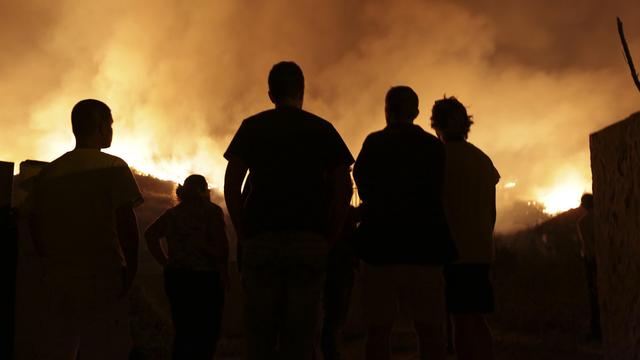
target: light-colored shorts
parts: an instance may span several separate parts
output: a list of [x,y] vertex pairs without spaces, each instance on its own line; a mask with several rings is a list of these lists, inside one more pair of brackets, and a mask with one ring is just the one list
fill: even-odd
[[373,266],[365,264],[363,270],[363,295],[365,320],[369,326],[384,325],[393,323],[399,310],[407,314],[408,318],[415,322],[439,326],[445,322],[445,300],[442,267],[410,265]]

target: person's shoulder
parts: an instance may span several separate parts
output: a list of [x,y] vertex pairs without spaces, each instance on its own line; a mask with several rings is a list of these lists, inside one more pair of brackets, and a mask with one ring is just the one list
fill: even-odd
[[444,152],[444,145],[440,139],[425,130],[421,126],[414,124],[413,128],[413,132],[414,136],[418,139],[423,146],[427,146],[430,150],[440,151]]
[[296,121],[304,130],[326,139],[330,139],[334,141],[339,138],[341,142],[341,136],[337,130],[331,122],[313,113],[300,109],[296,116],[300,117]]
[[261,119],[271,117],[275,115],[276,113],[276,109],[267,109],[254,114],[244,119],[243,122],[252,123]]
[[279,109],[275,108],[259,112],[244,119],[241,126],[245,131],[249,130],[254,131],[260,131],[269,129],[273,126],[277,126],[284,120],[294,120],[297,125],[306,125],[315,124],[316,126],[324,121],[320,118],[312,114],[300,109],[291,109],[293,108]]
[[157,218],[164,218],[166,219],[174,217],[177,212],[180,212],[180,206],[181,204],[180,203],[163,211],[159,217]]
[[89,150],[83,149],[77,149],[64,154],[47,165],[41,173],[43,178],[48,177],[56,177],[69,175],[81,172],[106,170],[111,169],[125,169],[129,170],[128,164],[122,159],[116,156],[94,149]]
[[388,129],[386,128],[381,129],[376,131],[374,131],[367,135],[366,139],[369,139],[374,140],[382,138],[388,135]]
[[65,153],[53,160],[43,167],[42,172],[46,172],[58,168],[62,168],[67,167],[71,164],[74,164],[76,162],[77,154],[77,150],[73,150]]
[[488,164],[492,164],[490,165],[493,166],[493,163],[490,157],[481,149],[472,143],[468,142],[464,142],[465,146],[467,150],[473,153],[480,159]]
[[426,141],[430,143],[434,144],[438,146],[443,146],[442,142],[437,137],[423,129],[422,127],[418,125],[414,125],[414,128],[416,132],[420,136]]
[[97,152],[97,156],[102,162],[104,164],[108,167],[126,167],[128,168],[129,166],[126,161],[119,157],[114,155],[102,152]]
[[333,131],[334,127],[331,122],[315,114],[305,110],[300,109],[298,115],[305,123],[305,124],[327,130]]
[[320,124],[329,125],[331,125],[331,123],[320,116],[313,113],[309,111],[302,109],[299,110],[299,115],[311,121],[314,121]]
[[224,216],[224,212],[222,208],[222,207],[215,203],[210,201],[209,201],[207,202],[206,203],[206,208],[208,212],[215,216]]
[[269,118],[273,116],[274,109],[269,109],[252,115],[246,118],[242,121],[242,126],[245,127],[252,127],[258,124],[260,124],[260,121],[264,121],[267,118]]
[[364,141],[364,143],[369,145],[378,143],[388,136],[388,132],[386,128],[384,129],[378,130],[371,133],[367,135]]
[[492,180],[497,183],[500,178],[500,174],[490,157],[481,149],[475,145],[469,142],[465,142],[468,150],[474,154],[476,164],[483,165],[486,169],[487,172],[491,173]]
[[217,211],[221,212],[223,211],[221,206],[211,201],[209,201],[205,202],[206,205],[209,210],[219,212]]
[[70,161],[71,156],[71,152],[68,152],[64,154],[53,160],[44,166],[41,170],[38,175],[42,178],[46,177],[46,176],[52,172],[56,172],[55,171],[56,168],[64,166],[66,163]]
[[243,120],[243,125],[252,127],[260,124],[264,124],[271,120],[275,120],[285,118],[292,119],[304,125],[312,126],[329,129],[333,129],[333,125],[328,121],[317,115],[306,110],[294,108],[275,108],[273,109],[269,109],[255,114]]

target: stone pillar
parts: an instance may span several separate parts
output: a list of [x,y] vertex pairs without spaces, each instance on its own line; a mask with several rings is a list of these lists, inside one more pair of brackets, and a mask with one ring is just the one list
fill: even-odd
[[47,163],[33,160],[27,160],[20,163],[19,168],[20,173],[14,178],[14,188],[12,200],[17,213],[18,245],[17,250],[18,254],[15,316],[16,320],[15,329],[15,359],[31,359],[35,357],[35,351],[39,344],[37,340],[39,336],[38,332],[41,327],[40,320],[42,316],[42,301],[45,297],[41,283],[43,274],[40,261],[35,252],[28,228],[28,221],[25,215],[24,202],[36,176]]
[[17,237],[15,224],[11,204],[14,164],[9,162],[0,162],[0,284],[2,284],[0,290],[0,306],[0,358],[5,359],[12,359],[14,347],[14,333],[16,286],[17,244]]
[[598,289],[601,314],[605,359],[610,360],[640,359],[640,111],[621,121],[590,135],[591,163],[594,195],[596,256],[598,269]]

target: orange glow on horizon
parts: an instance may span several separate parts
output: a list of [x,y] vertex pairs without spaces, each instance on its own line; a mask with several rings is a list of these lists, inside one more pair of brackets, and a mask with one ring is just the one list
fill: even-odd
[[550,215],[555,215],[579,206],[581,197],[585,192],[589,192],[591,187],[591,182],[581,176],[577,173],[570,173],[559,179],[550,186],[538,189],[534,198],[544,206],[544,212]]
[[[163,151],[158,142],[172,142],[171,135],[156,136],[154,124],[161,124],[167,120],[159,112],[144,109],[130,114],[114,114],[114,138],[112,146],[103,152],[122,157],[136,172],[181,184],[188,175],[196,173],[204,175],[212,188],[222,189],[223,185],[226,160],[221,156],[227,143],[222,143],[203,134],[184,145],[185,136],[180,139],[176,138],[174,151]],[[550,173],[549,178],[554,180],[548,185],[535,188],[528,196],[521,194],[532,201],[543,205],[545,214],[554,215],[579,206],[581,194],[591,189],[590,180],[576,168],[562,168],[557,173]],[[49,161],[73,148],[74,142],[69,126],[51,128],[44,128],[48,133],[42,142],[38,155],[40,159]],[[61,118],[68,117],[68,110],[59,104],[69,99],[56,99],[58,100],[41,109],[32,116],[35,121],[50,124],[41,119]],[[512,191],[519,187],[518,181],[510,180],[497,186],[504,191]],[[542,182],[549,179],[537,179]],[[152,121],[152,117],[159,120]]]
[[181,184],[188,175],[195,174],[200,174],[205,176],[210,187],[221,189],[223,185],[225,167],[226,163],[218,162],[213,161],[217,154],[210,155],[205,152],[196,152],[191,158],[189,155],[164,158],[159,157],[147,149],[142,151],[133,139],[129,141],[121,141],[115,144],[109,149],[105,149],[105,152],[121,157],[136,171],[142,174],[150,175],[159,179],[172,181]]

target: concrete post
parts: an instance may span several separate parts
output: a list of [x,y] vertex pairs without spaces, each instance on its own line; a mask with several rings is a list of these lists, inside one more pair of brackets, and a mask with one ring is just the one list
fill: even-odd
[[636,113],[625,120],[612,125],[595,133],[590,136],[591,163],[593,182],[595,221],[596,258],[598,269],[598,285],[605,359],[611,360],[640,359],[640,113]]
[[0,358],[5,359],[13,359],[14,349],[14,336],[16,285],[17,247],[17,235],[15,223],[12,211],[12,206],[11,202],[12,194],[14,164],[7,162],[0,162],[0,267],[0,277],[2,280],[0,294],[0,335],[1,339],[0,348]]

